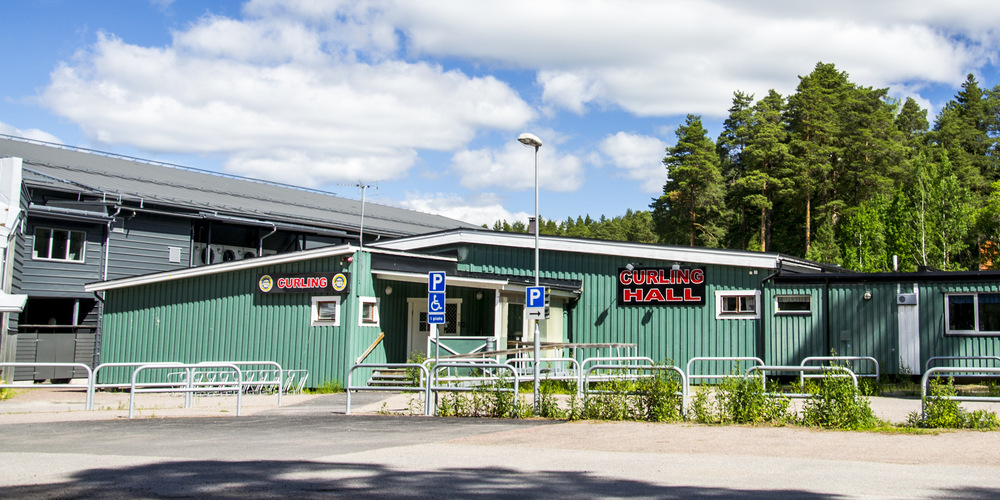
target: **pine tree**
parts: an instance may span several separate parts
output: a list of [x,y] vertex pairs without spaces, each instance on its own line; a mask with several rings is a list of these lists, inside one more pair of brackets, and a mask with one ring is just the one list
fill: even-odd
[[668,171],[668,179],[663,188],[663,194],[651,204],[656,231],[662,242],[672,244],[686,244],[692,246],[717,247],[722,246],[725,233],[724,185],[719,169],[719,158],[699,116],[688,115],[685,123],[676,130],[677,144],[668,148],[663,162]]

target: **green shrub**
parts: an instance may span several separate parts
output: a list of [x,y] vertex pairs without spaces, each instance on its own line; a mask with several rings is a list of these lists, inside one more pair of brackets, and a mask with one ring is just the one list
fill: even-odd
[[815,382],[811,381],[807,386],[807,390],[811,395],[806,402],[803,408],[802,421],[803,425],[856,430],[866,430],[878,427],[881,423],[870,407],[870,401],[855,387],[852,379],[844,376],[826,376]]
[[332,393],[345,392],[343,387],[338,380],[331,380],[327,379],[315,388],[308,390],[309,393],[314,394],[328,394]]
[[466,392],[446,392],[442,395],[438,405],[438,415],[443,416],[502,418],[523,418],[531,415],[531,409],[520,396],[512,391],[513,385],[505,381],[480,386]]
[[792,420],[789,399],[782,397],[772,397],[765,394],[762,375],[751,377],[735,377],[723,379],[721,383],[711,389],[699,390],[692,399],[691,414],[696,421],[704,423],[713,423],[758,424],[763,423],[784,424]]
[[637,379],[626,378],[623,374],[607,381],[596,384],[593,390],[588,392],[580,413],[581,418],[605,420],[637,420],[659,422],[677,421],[683,418],[681,411],[681,383],[673,373],[665,370],[657,370],[651,374]]
[[995,412],[983,410],[976,410],[971,413],[964,411],[955,399],[948,399],[957,395],[953,378],[949,377],[946,383],[942,383],[939,379],[932,379],[930,383],[930,393],[925,399],[923,406],[923,416],[911,412],[907,422],[914,427],[943,428],[994,429],[1000,427],[1000,421]]

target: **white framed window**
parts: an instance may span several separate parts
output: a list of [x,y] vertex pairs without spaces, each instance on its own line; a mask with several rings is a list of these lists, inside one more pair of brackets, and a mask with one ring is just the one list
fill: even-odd
[[775,315],[811,315],[811,297],[808,295],[777,295],[775,298]]
[[1000,293],[945,293],[945,314],[946,334],[955,335],[1000,335]]
[[760,300],[760,292],[748,290],[733,290],[729,291],[715,291],[716,307],[716,319],[758,319],[760,316],[759,306]]
[[319,296],[311,298],[311,326],[340,326],[340,322],[341,296]]
[[379,314],[378,299],[374,297],[359,297],[359,326],[379,326]]
[[85,262],[85,250],[86,232],[80,231],[36,227],[34,235],[32,254],[32,260],[47,260],[77,262]]

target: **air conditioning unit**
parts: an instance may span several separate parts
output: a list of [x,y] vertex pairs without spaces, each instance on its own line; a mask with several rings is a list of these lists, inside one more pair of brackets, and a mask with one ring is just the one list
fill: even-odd
[[898,293],[897,296],[897,305],[917,305],[917,295],[914,293]]
[[199,266],[213,264],[223,262],[223,256],[224,248],[217,245],[208,245],[196,243],[193,247],[194,251],[194,258],[193,260],[194,266]]
[[248,247],[230,246],[224,246],[222,249],[222,262],[228,262],[242,260],[256,257],[256,250]]

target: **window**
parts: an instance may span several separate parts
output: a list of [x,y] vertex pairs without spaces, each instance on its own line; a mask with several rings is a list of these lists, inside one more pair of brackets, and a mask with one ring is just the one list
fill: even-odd
[[373,297],[359,297],[359,326],[379,326],[379,312],[377,299]]
[[341,296],[331,296],[329,297],[312,297],[311,318],[311,326],[340,326],[340,310]]
[[716,319],[755,319],[759,318],[759,311],[758,307],[759,299],[759,291],[715,291],[716,303]]
[[783,315],[807,315],[811,314],[811,297],[808,295],[778,295],[776,298],[776,314]]
[[40,260],[52,260],[78,262],[84,262],[85,232],[37,227],[35,231],[32,258]]
[[993,335],[1000,334],[1000,293],[974,293],[970,294],[946,294],[945,320],[947,325],[946,333],[963,335],[988,334]]

